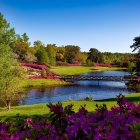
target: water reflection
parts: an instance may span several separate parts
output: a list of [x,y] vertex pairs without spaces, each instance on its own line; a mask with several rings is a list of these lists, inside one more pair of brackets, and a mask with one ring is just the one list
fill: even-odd
[[[20,99],[19,105],[36,104],[40,103],[55,102],[69,100],[78,100],[84,98],[88,96],[92,96],[95,100],[99,99],[103,99],[115,97],[121,93],[122,94],[131,93],[135,91],[130,91],[128,90],[126,85],[125,82],[120,82],[104,81],[100,81],[98,86],[98,81],[76,81],[74,85],[56,87],[40,88],[34,88],[30,89],[26,94],[25,92],[26,97],[21,100]],[[83,75],[88,75],[109,76],[113,76],[111,75],[117,76],[121,76],[128,75],[128,73],[127,72],[123,72],[117,71],[118,72],[111,71],[107,71],[105,72],[87,73]]]

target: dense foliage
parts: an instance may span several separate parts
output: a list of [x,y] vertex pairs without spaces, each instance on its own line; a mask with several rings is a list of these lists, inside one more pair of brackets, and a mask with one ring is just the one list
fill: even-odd
[[14,28],[10,28],[10,27],[9,23],[5,20],[2,14],[0,14],[0,31],[3,31],[3,34],[0,33],[0,42],[5,42],[9,44],[10,46],[15,55],[15,58],[19,60],[18,61],[22,62],[31,63],[35,63],[43,65],[62,65],[71,64],[75,65],[78,63],[86,65],[93,66],[93,63],[100,63],[117,65],[122,66],[127,66],[128,62],[133,60],[134,55],[133,54],[109,53],[108,52],[102,53],[100,51],[95,48],[91,48],[88,52],[84,52],[80,51],[80,47],[75,45],[59,46],[54,45],[56,44],[46,44],[48,45],[43,44],[40,40],[34,41],[33,45],[29,42],[29,38],[27,34],[25,32],[21,35],[16,34]]
[[10,108],[11,100],[18,98],[18,94],[15,94],[19,91],[18,90],[20,87],[19,79],[21,70],[19,69],[17,61],[14,59],[14,55],[12,51],[12,49],[15,45],[15,34],[14,29],[11,29],[9,24],[6,21],[0,13],[0,102],[3,102],[9,111]]
[[72,109],[73,105],[69,105],[63,108],[61,103],[55,104],[49,104],[48,106],[51,112],[48,118],[43,117],[33,121],[32,118],[28,118],[24,121],[18,117],[16,123],[8,120],[0,123],[0,138],[3,139],[19,140],[23,139],[54,140],[110,140],[140,140],[140,105],[129,102],[126,102],[124,96],[120,95],[117,99],[118,107],[114,107],[110,110],[106,109],[106,105],[100,106],[96,105],[96,113],[89,113],[82,105],[78,112],[75,113]]
[[140,35],[139,37],[135,37],[134,40],[134,42],[132,46],[131,44],[131,48],[133,48],[133,51],[137,51],[136,60],[136,71],[139,72],[140,72]]

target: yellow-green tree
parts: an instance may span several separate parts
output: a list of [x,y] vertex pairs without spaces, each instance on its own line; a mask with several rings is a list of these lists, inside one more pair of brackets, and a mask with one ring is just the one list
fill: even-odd
[[18,64],[15,59],[14,61],[12,50],[11,48],[14,47],[15,41],[15,34],[14,29],[10,29],[10,27],[6,20],[3,17],[1,13],[0,16],[0,100],[4,103],[8,110],[10,110],[11,101],[14,99],[17,99],[18,96],[19,98],[18,94],[17,94],[20,88],[20,83],[19,81],[20,73]]

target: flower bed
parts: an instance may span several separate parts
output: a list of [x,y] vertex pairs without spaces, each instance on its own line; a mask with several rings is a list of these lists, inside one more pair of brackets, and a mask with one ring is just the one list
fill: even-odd
[[24,66],[37,69],[44,70],[48,70],[49,67],[45,65],[41,65],[28,63],[20,63],[22,67],[23,66]]
[[140,140],[140,105],[129,102],[125,102],[124,96],[120,95],[117,100],[118,107],[114,107],[110,110],[106,109],[106,105],[100,106],[96,105],[96,113],[90,113],[84,108],[86,107],[81,107],[78,112],[75,113],[72,109],[73,105],[69,105],[63,108],[61,103],[55,104],[49,104],[48,106],[51,112],[48,117],[45,118],[43,117],[33,121],[31,117],[23,121],[19,116],[15,124],[11,121],[0,122],[0,139],[9,140],[14,140],[29,139],[34,140],[32,139],[43,140]]
[[97,66],[104,67],[112,67],[111,64],[104,64],[94,63],[94,66],[99,67]]

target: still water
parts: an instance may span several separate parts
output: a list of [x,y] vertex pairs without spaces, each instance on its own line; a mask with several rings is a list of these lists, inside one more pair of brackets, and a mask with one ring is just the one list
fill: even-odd
[[[104,81],[100,81],[98,86],[98,81],[75,81],[73,85],[64,86],[60,86],[43,88],[35,88],[29,89],[24,95],[26,96],[19,101],[18,105],[23,105],[36,104],[43,103],[54,102],[70,100],[79,100],[89,96],[92,96],[94,100],[105,99],[115,97],[117,96],[115,95],[132,93],[135,92],[131,90],[131,91],[127,89],[126,82],[122,82]],[[126,72],[120,71],[107,71],[103,72],[87,73],[83,74],[85,75],[92,76],[94,75],[99,76],[119,76],[130,75]]]

